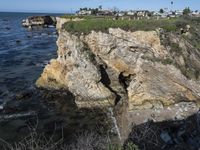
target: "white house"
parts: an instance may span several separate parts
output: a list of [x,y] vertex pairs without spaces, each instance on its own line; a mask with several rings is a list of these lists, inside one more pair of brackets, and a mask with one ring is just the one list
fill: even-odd
[[134,16],[136,12],[137,11],[131,11],[133,10],[129,11],[128,10],[127,15]]
[[92,11],[90,10],[82,10],[78,12],[78,15],[91,15],[92,13]]

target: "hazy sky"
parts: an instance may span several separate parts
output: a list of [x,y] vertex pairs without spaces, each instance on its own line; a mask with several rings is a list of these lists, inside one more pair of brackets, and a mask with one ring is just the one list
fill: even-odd
[[[10,11],[31,12],[69,12],[74,11],[81,7],[97,7],[100,5],[102,5],[104,9],[116,7],[120,9],[127,9],[125,10],[134,9],[144,9],[157,10],[161,8],[167,8],[165,7],[171,8],[171,0],[0,0],[0,11]],[[173,0],[174,2],[174,9],[182,9],[188,6],[192,9],[195,10],[199,10],[200,4],[200,0]]]

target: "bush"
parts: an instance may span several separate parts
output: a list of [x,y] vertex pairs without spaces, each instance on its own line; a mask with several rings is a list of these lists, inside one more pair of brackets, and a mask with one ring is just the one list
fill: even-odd
[[178,43],[170,43],[171,48],[171,52],[173,52],[178,55],[181,55],[182,53],[182,49],[180,48]]
[[173,60],[169,58],[167,58],[161,61],[162,63],[162,64],[166,65],[169,64],[173,64]]
[[183,15],[189,15],[191,12],[190,8],[188,7],[183,10]]
[[134,144],[131,142],[128,143],[123,147],[119,145],[109,145],[108,150],[139,150],[138,146]]
[[187,24],[188,26],[189,22],[189,21],[185,19],[181,18],[182,19],[177,20],[175,24],[177,28],[185,28]]
[[175,24],[169,24],[171,25],[167,25],[163,26],[163,28],[166,32],[170,32],[178,30],[177,29],[177,28]]
[[[46,136],[43,134],[39,134],[36,132],[32,132],[31,134],[24,139],[23,140],[12,145],[1,139],[0,138],[0,143],[2,142],[4,146],[3,145],[3,149],[8,150],[98,150],[107,150],[110,142],[110,139],[107,137],[103,137],[97,133],[95,132],[84,132],[76,135],[76,139],[73,144],[67,145],[66,146],[65,142],[64,138],[59,139],[61,140],[55,141],[53,140],[53,136],[51,137]],[[131,150],[133,149],[129,149],[127,150]]]

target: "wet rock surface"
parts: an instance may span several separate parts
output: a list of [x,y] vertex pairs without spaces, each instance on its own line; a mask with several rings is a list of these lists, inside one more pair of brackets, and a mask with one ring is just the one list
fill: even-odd
[[55,17],[49,16],[34,16],[30,17],[22,21],[22,26],[27,27],[33,28],[31,27],[35,26],[45,26],[47,27],[51,25],[55,25],[56,24],[56,20]]

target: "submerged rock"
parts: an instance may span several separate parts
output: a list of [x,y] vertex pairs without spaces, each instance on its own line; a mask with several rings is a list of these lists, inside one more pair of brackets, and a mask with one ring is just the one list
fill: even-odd
[[160,135],[161,139],[166,143],[168,144],[172,144],[172,139],[167,132],[162,132]]
[[30,91],[26,91],[16,94],[15,98],[16,96],[16,100],[24,100],[29,99],[32,95],[33,93]]
[[16,40],[17,45],[18,44],[21,43],[21,40]]

